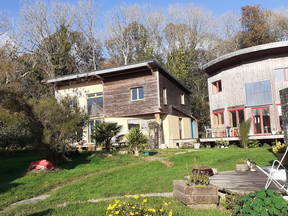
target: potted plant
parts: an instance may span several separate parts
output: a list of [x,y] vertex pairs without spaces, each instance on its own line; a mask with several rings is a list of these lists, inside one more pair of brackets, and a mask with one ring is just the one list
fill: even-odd
[[238,161],[237,159],[236,165],[236,169],[234,169],[238,172],[245,172],[249,170],[249,168],[247,164],[246,159],[239,159]]
[[217,207],[218,201],[218,191],[217,187],[214,186],[209,184],[209,176],[204,174],[198,173],[193,173],[189,176],[188,176],[186,180],[175,180],[173,183],[174,187],[173,188],[173,194],[176,198],[177,199],[189,207]]
[[196,140],[198,141],[193,144],[194,149],[200,149],[200,140],[198,139]]

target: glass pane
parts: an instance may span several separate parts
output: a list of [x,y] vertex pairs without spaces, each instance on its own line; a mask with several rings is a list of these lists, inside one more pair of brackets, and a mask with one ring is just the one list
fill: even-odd
[[237,127],[237,118],[236,113],[237,115],[236,111],[232,111],[231,113],[232,119],[232,127]]
[[145,88],[142,87],[138,88],[139,92],[139,99],[143,99],[144,97],[144,89]]
[[98,115],[102,113],[103,113],[103,97],[98,97],[96,98],[88,98],[87,100],[88,114],[91,115]]
[[268,108],[266,108],[262,110],[263,120],[263,127],[264,133],[271,133],[271,129],[270,118],[270,113]]
[[245,121],[244,112],[244,110],[238,110],[239,122],[239,124]]
[[137,100],[137,88],[133,88],[132,90],[131,88],[131,94],[132,100]]
[[257,110],[253,110],[254,124],[254,133],[256,134],[260,134],[262,133],[261,128],[261,123],[260,110],[256,109]]
[[222,111],[220,114],[221,123],[219,124],[224,124],[224,113]]

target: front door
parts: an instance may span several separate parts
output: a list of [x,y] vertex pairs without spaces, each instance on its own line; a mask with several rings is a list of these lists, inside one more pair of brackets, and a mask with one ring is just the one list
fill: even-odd
[[270,134],[271,132],[270,112],[269,107],[263,107],[259,108],[252,108],[253,119],[252,123],[253,125],[254,134]]

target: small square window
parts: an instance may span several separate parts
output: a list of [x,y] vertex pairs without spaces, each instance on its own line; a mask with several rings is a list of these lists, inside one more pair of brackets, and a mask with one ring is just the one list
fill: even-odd
[[167,91],[165,87],[163,90],[163,102],[166,106],[167,104]]
[[213,94],[215,94],[221,92],[222,92],[222,84],[221,80],[219,80],[212,83],[212,90]]
[[181,94],[181,104],[184,105],[185,103],[185,95],[183,94]]
[[138,87],[136,88],[131,88],[130,91],[131,95],[131,99],[132,101],[144,99],[144,88],[142,87]]

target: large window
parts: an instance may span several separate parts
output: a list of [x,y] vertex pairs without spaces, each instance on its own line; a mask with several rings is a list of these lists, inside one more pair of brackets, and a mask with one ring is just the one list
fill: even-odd
[[90,94],[87,95],[87,104],[88,114],[91,116],[98,116],[102,114],[103,114],[103,94],[101,91],[100,93],[96,93]]
[[240,123],[244,122],[245,120],[244,112],[244,108],[239,108],[237,109],[229,109],[228,112],[229,110],[229,114],[230,126],[233,127],[238,127]]
[[215,94],[221,92],[222,92],[222,84],[221,80],[219,80],[212,83],[212,93]]
[[144,99],[144,88],[142,87],[138,87],[136,88],[132,88],[130,89],[131,99],[132,101]]
[[213,121],[215,126],[224,125],[224,110],[220,110],[222,111],[214,111],[213,114]]
[[271,89],[271,85],[269,80],[267,80],[263,81],[250,83],[246,83],[245,85],[246,101],[246,106],[255,106],[272,104],[272,98]]
[[91,119],[93,120],[89,120],[88,130],[89,138],[89,142],[93,142],[93,141],[92,137],[91,137],[94,131],[95,125],[100,123],[103,121],[99,119]]
[[253,120],[253,124],[254,134],[267,134],[271,133],[271,127],[270,116],[270,112],[269,107],[260,107],[258,108],[252,108]]

